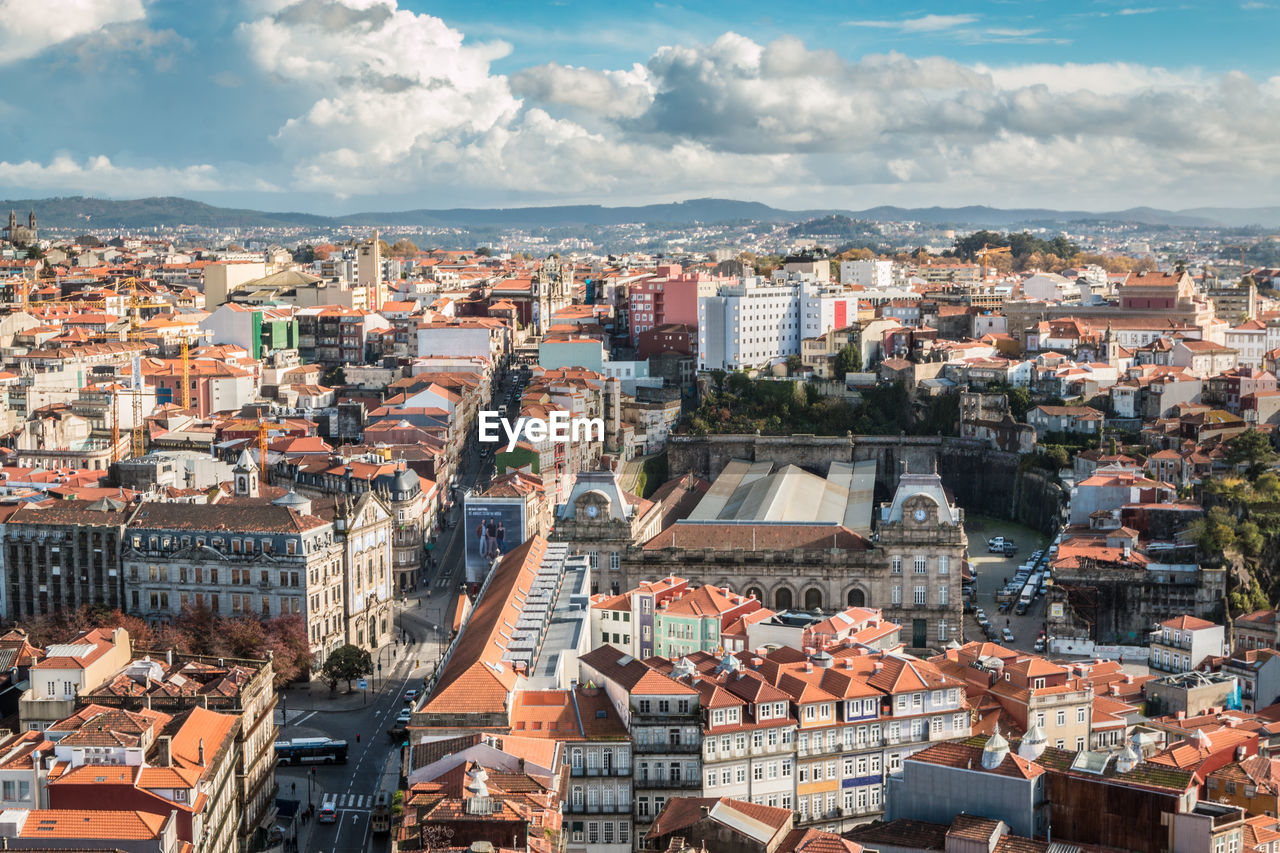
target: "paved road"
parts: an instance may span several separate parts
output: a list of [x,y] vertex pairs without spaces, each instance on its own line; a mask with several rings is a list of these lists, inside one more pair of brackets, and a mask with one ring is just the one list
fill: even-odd
[[[994,596],[996,591],[1004,585],[1005,579],[1012,577],[1033,551],[1047,546],[1049,540],[1033,530],[1001,520],[974,517],[972,521],[965,519],[970,562],[978,569],[976,606],[985,611],[995,631],[992,641],[1013,649],[1030,652],[1037,637],[1045,622],[1045,598],[1040,596],[1023,617],[1012,612],[1000,614]],[[987,553],[987,540],[995,535],[1013,539],[1020,548],[1012,558]],[[985,634],[971,614],[965,620],[967,640],[985,640]],[[1012,642],[1004,642],[999,637],[999,631],[1007,626],[1013,631],[1015,638]]]
[[[405,706],[404,691],[422,687],[425,677],[432,671],[447,640],[458,592],[463,581],[463,531],[460,506],[453,507],[449,525],[437,537],[433,555],[436,566],[418,590],[395,601],[396,619],[402,642],[384,646],[374,654],[376,673],[357,705],[354,695],[328,700],[327,690],[287,690],[280,715],[289,721],[276,735],[281,739],[319,735],[343,739],[350,745],[347,765],[280,768],[277,775],[282,796],[300,799],[305,809],[308,797],[317,809],[326,794],[338,798],[338,822],[320,825],[314,818],[301,826],[299,850],[317,853],[380,853],[390,848],[390,836],[375,837],[370,834],[369,816],[374,795],[379,790],[395,791],[400,773],[399,743],[386,735]],[[468,441],[458,480],[462,491],[489,481],[493,464],[480,454],[474,435]],[[492,409],[508,400],[516,383],[511,374],[495,389]],[[350,710],[332,710],[336,705]]]

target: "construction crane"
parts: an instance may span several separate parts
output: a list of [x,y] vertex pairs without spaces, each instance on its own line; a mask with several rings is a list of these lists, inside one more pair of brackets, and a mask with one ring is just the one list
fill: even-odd
[[988,244],[984,244],[982,249],[974,254],[980,259],[980,281],[985,282],[987,273],[987,255],[1007,254],[1011,253],[1011,248],[1007,246],[996,248],[988,248]]
[[132,397],[134,423],[132,433],[132,457],[137,458],[143,456],[145,451],[144,442],[142,402],[142,379],[141,360],[140,356],[135,356],[132,363],[133,378]]
[[260,419],[258,434],[259,466],[260,468],[260,482],[264,485],[268,483],[268,457],[267,453],[269,432],[268,425],[268,421],[265,417]]
[[190,371],[190,346],[189,337],[184,334],[181,343],[181,404],[184,411],[189,410],[191,406]]

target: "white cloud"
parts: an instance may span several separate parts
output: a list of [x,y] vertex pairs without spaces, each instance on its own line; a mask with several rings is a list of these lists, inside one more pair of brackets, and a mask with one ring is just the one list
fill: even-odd
[[[118,166],[105,156],[90,157],[79,163],[69,156],[58,156],[46,164],[29,161],[0,161],[0,184],[38,192],[61,192],[72,186],[77,192],[111,194],[125,191],[136,196],[152,194],[161,195],[183,192],[215,191],[224,188],[223,178],[215,166],[206,164],[188,166],[183,168]],[[266,184],[258,184],[259,188],[266,188]]]
[[645,67],[637,63],[628,71],[603,71],[551,63],[523,70],[511,76],[511,87],[516,94],[543,103],[552,103],[580,108],[588,114],[610,116],[633,117],[643,113],[652,101],[654,92]]
[[928,14],[921,17],[901,20],[856,20],[845,22],[850,26],[872,28],[894,29],[906,33],[930,33],[948,30],[974,23],[978,20],[978,16],[970,14],[944,15]]
[[[215,81],[297,106],[271,132],[284,166],[263,163],[254,170],[222,163],[171,169],[118,166],[109,160],[0,163],[0,183],[32,189],[136,194],[264,188],[348,196],[421,194],[424,205],[444,207],[497,198],[616,201],[713,195],[789,198],[805,206],[856,202],[1102,205],[1245,200],[1279,192],[1280,80],[1124,63],[1037,63],[1000,67],[891,53],[849,60],[786,35],[766,44],[729,31],[713,41],[660,46],[645,63],[615,69],[543,64],[504,77],[491,64],[510,49],[502,42],[474,44],[438,18],[400,8],[393,0],[261,0],[272,5],[239,28],[248,61]],[[987,38],[1034,38],[1037,34],[1016,25],[990,29]],[[983,32],[961,16],[947,16],[956,31]],[[913,18],[917,32],[939,32],[942,22]]]
[[110,25],[139,21],[146,16],[141,0],[0,0],[0,66],[33,56],[54,45],[97,32]]

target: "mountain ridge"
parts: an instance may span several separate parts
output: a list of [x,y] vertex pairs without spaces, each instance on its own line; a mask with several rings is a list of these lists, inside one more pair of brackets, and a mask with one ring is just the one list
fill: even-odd
[[416,209],[399,211],[368,211],[332,216],[293,211],[272,212],[241,208],[226,208],[176,196],[116,200],[73,196],[0,201],[0,210],[35,211],[41,225],[61,229],[125,229],[151,227],[202,226],[212,228],[381,226],[400,227],[456,227],[461,228],[603,226],[627,224],[671,225],[741,221],[800,222],[833,214],[874,221],[918,221],[930,224],[981,227],[1007,227],[1036,223],[1064,223],[1084,221],[1112,221],[1159,226],[1280,228],[1280,206],[1247,208],[1203,207],[1179,210],[1144,207],[1098,212],[1044,208],[996,208],[983,205],[912,208],[884,205],[858,210],[835,208],[789,210],[751,201],[699,197],[679,202],[633,206],[563,205],[487,208]]

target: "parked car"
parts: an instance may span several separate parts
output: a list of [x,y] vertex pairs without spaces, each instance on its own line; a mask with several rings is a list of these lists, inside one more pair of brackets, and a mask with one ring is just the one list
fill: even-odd
[[411,708],[404,708],[397,714],[396,722],[402,725],[407,725],[411,718],[413,713]]
[[410,689],[405,691],[403,699],[407,703],[412,703],[418,696],[420,692],[416,689]]
[[1034,651],[1039,652],[1044,652],[1046,645],[1044,638],[1038,638],[1033,645]]

